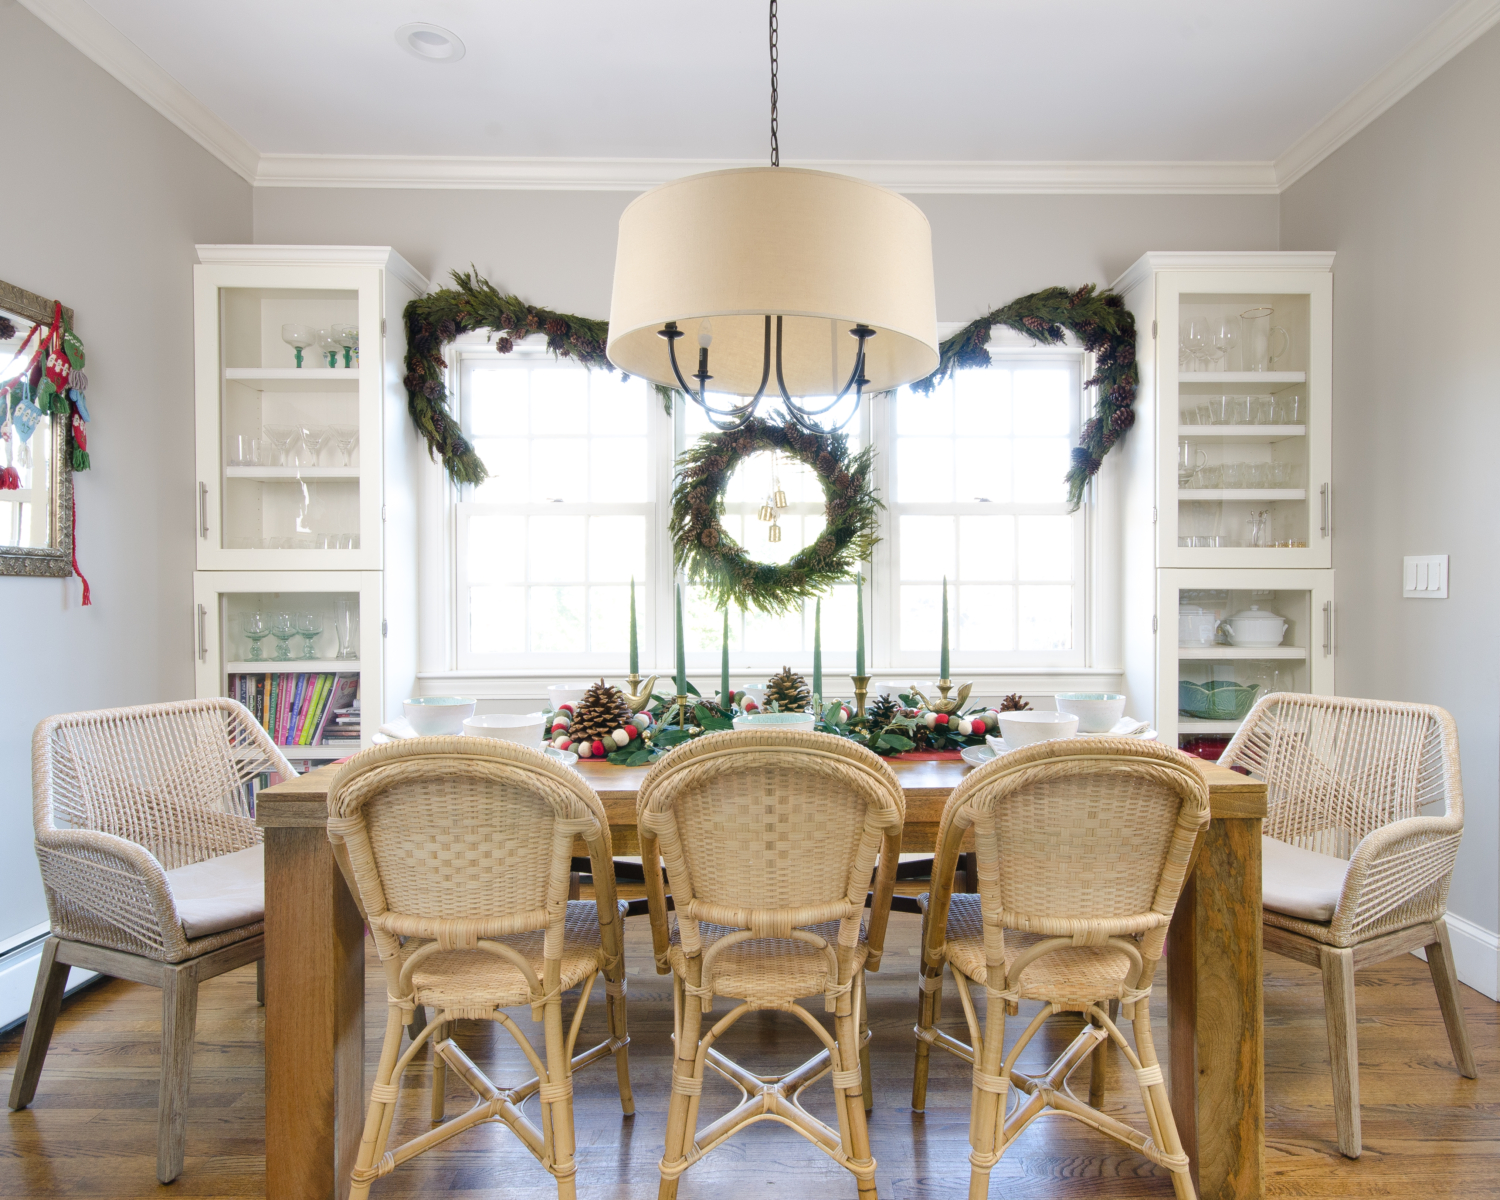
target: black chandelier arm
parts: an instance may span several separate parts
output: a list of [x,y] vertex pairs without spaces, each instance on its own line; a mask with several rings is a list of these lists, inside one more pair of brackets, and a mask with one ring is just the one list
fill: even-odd
[[848,395],[852,387],[856,390],[856,409],[862,394],[862,386],[869,382],[864,373],[865,361],[865,343],[867,339],[876,335],[876,331],[862,324],[857,325],[849,332],[858,339],[859,346],[850,376],[843,388],[823,407],[815,409],[800,405],[792,399],[785,384],[782,365],[782,316],[777,316],[776,369],[778,387],[783,401],[789,411],[795,411],[802,417],[818,416],[829,411]]
[[706,354],[700,355],[700,370],[696,377],[700,382],[699,390],[695,391],[688,383],[681,370],[675,354],[675,341],[686,335],[677,326],[675,321],[669,323],[657,334],[668,341],[670,365],[681,390],[702,408],[716,425],[715,417],[725,417],[738,421],[737,428],[753,414],[755,402],[726,409],[715,409],[706,402],[706,382],[711,377],[706,372]]

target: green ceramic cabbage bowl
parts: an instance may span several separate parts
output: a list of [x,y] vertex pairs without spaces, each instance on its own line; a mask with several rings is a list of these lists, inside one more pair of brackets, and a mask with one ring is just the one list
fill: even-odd
[[1179,681],[1179,709],[1183,715],[1197,719],[1223,721],[1243,719],[1252,706],[1259,690],[1259,684],[1239,684],[1232,681],[1223,680],[1204,683]]

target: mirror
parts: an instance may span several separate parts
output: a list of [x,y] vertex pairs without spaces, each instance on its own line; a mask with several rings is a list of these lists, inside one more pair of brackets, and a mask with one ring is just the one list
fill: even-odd
[[[0,280],[0,438],[0,575],[68,576],[72,574],[72,476],[67,417],[41,411],[36,404],[32,366],[38,345],[50,328],[57,305],[52,301]],[[71,323],[72,310],[62,310]]]

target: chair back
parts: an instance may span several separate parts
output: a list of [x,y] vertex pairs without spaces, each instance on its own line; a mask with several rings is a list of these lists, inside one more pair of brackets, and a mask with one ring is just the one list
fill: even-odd
[[854,947],[877,859],[881,868],[867,936],[871,968],[877,967],[899,852],[904,803],[901,787],[890,767],[870,750],[830,734],[746,731],[714,733],[679,747],[651,769],[638,792],[637,813],[658,963],[663,966],[668,932],[659,863],[665,861],[685,952],[695,954],[700,946],[698,923],[704,921],[769,937],[789,937],[793,928],[840,920],[840,947]]
[[614,925],[614,876],[607,818],[597,794],[580,775],[534,748],[497,740],[447,736],[400,740],[361,752],[344,765],[328,785],[329,837],[347,853],[348,868],[381,957],[388,965],[398,957],[404,937],[436,942],[443,949],[474,948],[480,940],[545,929],[544,959],[561,960],[574,839],[582,837],[592,858],[601,925]]
[[262,838],[253,820],[253,786],[267,772],[291,778],[296,772],[246,707],[225,697],[75,713],[47,718],[38,725],[33,736],[33,815],[37,834],[60,829],[81,829],[111,834],[147,848],[166,871],[252,846]]
[[1395,822],[1419,815],[1430,805],[1444,804],[1443,814],[1462,824],[1463,807],[1456,727],[1450,714],[1436,706],[1331,696],[1274,692],[1258,701],[1221,757],[1220,764],[1243,769],[1268,786],[1268,813],[1263,830],[1267,836],[1313,851],[1347,859],[1370,832]]
[[1098,738],[1049,741],[1008,753],[966,776],[947,802],[940,822],[928,950],[941,945],[957,857],[967,831],[973,830],[987,945],[993,939],[992,961],[1002,960],[1004,929],[1074,939],[1075,945],[1103,945],[1110,939],[1140,937],[1140,954],[1148,963],[1160,957],[1166,930],[1210,814],[1207,785],[1191,759],[1174,749],[1136,738]]

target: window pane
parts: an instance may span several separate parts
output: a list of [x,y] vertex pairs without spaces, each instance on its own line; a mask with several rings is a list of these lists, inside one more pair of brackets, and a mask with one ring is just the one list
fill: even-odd
[[803,614],[797,610],[784,614],[764,614],[750,609],[745,616],[745,639],[747,647],[759,654],[786,652],[798,652],[811,647],[811,625],[809,617],[805,644],[804,637]]
[[1018,588],[1019,632],[1019,649],[1026,651],[1064,650],[1072,647],[1072,618],[1073,589],[1069,586],[1031,586],[1023,585]]
[[488,471],[488,478],[472,492],[473,499],[490,502],[523,501],[528,497],[530,473],[530,442],[520,438],[475,438],[475,449]]
[[[821,625],[825,672],[829,671],[832,662],[852,671],[855,648],[856,624],[856,590],[853,584],[834,586],[822,599]],[[852,686],[846,676],[835,683],[825,681],[825,690],[831,695],[850,695]],[[866,635],[867,657],[871,651],[868,625]]]
[[588,430],[588,372],[578,367],[531,370],[531,434],[585,434]]
[[1014,431],[1017,436],[1038,435],[1068,435],[1071,428],[1072,391],[1071,386],[1072,370],[1065,367],[1047,368],[1018,368],[1013,373]]
[[772,489],[772,456],[768,453],[756,453],[742,460],[730,475],[726,483],[725,494],[726,503],[741,503],[759,505],[765,502]]
[[1010,651],[1014,649],[1015,603],[1015,589],[1008,586],[966,584],[957,589],[957,627],[956,646],[963,651]]
[[1015,518],[1008,516],[958,518],[959,557],[957,576],[965,581],[1000,581],[1012,579],[1015,550]]
[[[590,582],[627,583],[632,576],[641,582],[646,579],[645,555],[646,523],[644,517],[626,516],[597,516],[589,519],[589,552],[588,575]],[[624,602],[628,605],[628,595]]]
[[[723,613],[713,605],[705,590],[697,586],[684,589],[684,647],[689,652],[719,651],[722,644]],[[738,622],[738,611],[730,607],[731,646],[735,644],[735,632]],[[701,694],[711,695],[717,688],[693,679]],[[675,670],[675,642],[665,660],[668,670]],[[670,684],[660,689],[665,695],[670,689]],[[713,673],[716,680],[718,674],[716,666]]]
[[477,654],[520,653],[526,650],[526,619],[525,588],[482,586],[469,589],[470,649]]
[[1011,372],[1002,369],[958,371],[953,378],[956,432],[963,435],[1008,435],[1011,431]]
[[1065,475],[1070,463],[1070,442],[1068,438],[1027,438],[1014,441],[1014,495],[1017,501],[1027,503],[1058,503],[1066,500],[1067,490]]
[[479,368],[472,371],[469,381],[469,393],[464,399],[471,433],[478,437],[489,435],[525,435],[528,431],[529,371],[504,368]]
[[905,503],[946,502],[954,499],[953,441],[947,438],[902,438],[898,439],[896,449],[897,485],[898,500]]
[[584,578],[584,544],[587,517],[535,517],[530,519],[528,534],[528,580],[533,583],[580,581]]
[[955,531],[955,518],[943,516],[902,516],[900,520],[900,577],[904,580],[940,581],[944,576],[951,578],[956,577]]
[[549,653],[580,652],[585,651],[584,622],[586,590],[583,586],[566,587],[534,587],[529,589],[530,643],[528,649],[533,652]]
[[589,649],[594,652],[612,652],[629,650],[629,587],[606,586],[589,588]]
[[[595,503],[639,503],[647,500],[647,440],[643,437],[608,437],[591,439],[591,468],[588,479],[589,499]],[[567,444],[574,444],[570,438]]]
[[[532,476],[529,500],[534,503],[562,502],[573,503],[585,502],[588,497],[588,440],[580,438],[540,438],[531,443]],[[518,494],[513,498],[520,500],[526,497]]]
[[945,382],[937,387],[927,396],[906,389],[900,390],[896,403],[896,428],[898,435],[943,436],[953,432],[953,404],[951,382]]
[[470,519],[467,526],[467,554],[466,575],[471,583],[505,582],[510,583],[524,583],[526,568],[526,521],[525,517],[493,516],[477,516]]
[[934,651],[939,649],[941,642],[941,598],[942,590],[940,586],[901,586],[900,591],[900,649],[904,651]]
[[595,435],[645,435],[647,427],[646,406],[648,402],[648,388],[645,381],[633,378],[624,383],[614,371],[596,370],[590,372],[590,432]]
[[1012,442],[1008,439],[964,436],[954,444],[955,458],[954,498],[962,504],[980,501],[1007,502],[1011,500],[1011,464]]
[[1073,520],[1064,516],[1017,517],[1017,556],[1019,579],[1024,580],[1069,581],[1073,576]]

